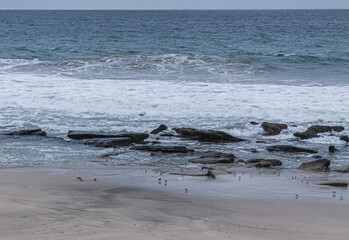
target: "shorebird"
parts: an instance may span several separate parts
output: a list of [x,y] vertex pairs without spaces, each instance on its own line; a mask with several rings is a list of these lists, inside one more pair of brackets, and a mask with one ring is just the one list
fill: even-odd
[[94,182],[98,181],[96,180],[98,179],[94,178]]
[[185,193],[188,193],[188,189],[186,187],[185,189]]
[[167,180],[165,180],[165,184],[163,185],[167,186]]
[[161,178],[159,178],[158,181],[159,184],[161,184]]
[[78,181],[79,179],[81,183],[83,180],[81,177],[77,177]]
[[299,197],[299,195],[297,194],[295,194],[297,200]]

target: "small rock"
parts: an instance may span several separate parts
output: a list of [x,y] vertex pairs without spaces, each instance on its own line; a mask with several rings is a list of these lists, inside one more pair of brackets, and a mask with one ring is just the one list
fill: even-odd
[[309,162],[303,163],[298,167],[298,169],[303,170],[316,171],[320,171],[327,170],[330,165],[330,161],[326,159],[322,159],[318,160]]
[[251,121],[250,124],[253,125],[258,125],[260,123],[254,122],[256,121]]
[[317,151],[305,148],[302,148],[289,145],[275,145],[267,147],[267,150],[270,152],[279,151],[283,152],[296,153],[317,153]]
[[262,125],[261,125],[264,130],[265,131],[270,135],[276,135],[280,134],[283,129],[287,129],[287,125],[285,124],[281,124],[273,123],[263,122]]
[[141,142],[149,137],[149,134],[143,133],[122,132],[111,132],[101,133],[97,132],[79,131],[69,131],[68,133],[68,137],[72,139],[77,140],[101,138],[130,138],[132,139],[134,143]]
[[332,153],[336,153],[334,152],[339,150],[334,147],[336,146],[331,146],[333,145],[329,146],[329,152]]
[[162,124],[160,126],[152,131],[151,134],[157,134],[168,129],[168,127],[166,125]]
[[210,170],[208,170],[207,173],[207,175],[209,178],[216,179],[216,177],[214,173]]

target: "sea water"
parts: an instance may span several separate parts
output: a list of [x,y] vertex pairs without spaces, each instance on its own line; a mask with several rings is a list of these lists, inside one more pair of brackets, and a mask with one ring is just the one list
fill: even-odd
[[[147,153],[134,152],[124,148],[117,149],[118,156],[106,159],[99,156],[115,150],[94,148],[64,141],[69,130],[113,131],[126,131],[149,132],[160,124],[165,124],[169,127],[188,127],[222,130],[249,141],[235,144],[200,144],[196,142],[165,139],[164,144],[182,144],[200,151],[212,150],[231,152],[243,159],[271,156],[265,149],[268,144],[290,144],[318,149],[321,155],[330,159],[333,165],[346,165],[349,161],[348,147],[337,136],[349,134],[349,10],[292,10],[260,11],[0,11],[0,131],[41,128],[52,138],[18,138],[0,137],[0,163],[2,167],[50,165],[67,166],[72,164],[84,166],[90,164],[97,167],[124,165],[195,168],[186,157],[175,155],[152,157]],[[294,132],[303,131],[312,124],[341,125],[347,128],[343,133],[325,134],[318,138],[301,141],[292,136]],[[262,127],[250,125],[250,121],[262,122],[266,121],[289,124],[289,128],[277,136],[265,136]],[[310,160],[305,156],[274,155],[284,162],[285,168],[295,168],[303,161]],[[329,144],[335,145],[341,152],[330,156],[327,151]],[[256,143],[257,139],[268,143]],[[250,152],[257,149],[257,155]]]

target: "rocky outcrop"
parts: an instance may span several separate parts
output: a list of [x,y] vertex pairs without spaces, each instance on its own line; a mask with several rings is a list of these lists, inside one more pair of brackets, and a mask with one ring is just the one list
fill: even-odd
[[204,164],[208,164],[227,163],[234,163],[236,157],[234,154],[230,154],[217,152],[204,152],[206,153],[201,153],[201,156],[197,158],[187,160],[192,163]]
[[172,153],[184,153],[193,152],[195,151],[184,146],[172,146],[154,145],[145,145],[147,146],[141,145],[143,146],[134,146],[129,149],[136,150],[153,152]]
[[133,138],[129,137],[118,137],[116,138],[99,138],[87,139],[79,140],[78,143],[82,143],[87,145],[91,145],[96,147],[109,148],[115,148],[121,146],[128,146],[133,143],[135,142]]
[[348,183],[346,182],[323,182],[325,183],[320,183],[317,185],[328,186],[335,187],[346,188],[348,187]]
[[344,127],[340,126],[326,126],[318,125],[314,125],[310,127],[304,132],[300,132],[294,133],[294,136],[298,137],[302,139],[307,139],[317,137],[319,133],[331,132],[333,131],[338,132],[342,132],[344,129]]
[[77,143],[82,143],[87,145],[91,145],[97,147],[109,148],[113,148],[121,146],[126,146],[130,145],[134,143],[138,143],[143,142],[143,140],[149,137],[149,135],[144,133],[119,132],[104,133],[79,131],[69,131],[68,137],[75,140],[78,140]]
[[151,130],[151,134],[157,134],[168,129],[168,127],[166,125],[162,124],[160,126],[152,131]]
[[143,133],[122,132],[111,132],[101,133],[97,132],[79,131],[69,131],[68,133],[68,137],[75,140],[89,139],[104,138],[129,138],[133,139],[133,142],[138,143],[136,142],[141,142],[149,137],[149,134]]
[[0,135],[4,135],[17,136],[45,136],[48,134],[44,131],[41,130],[43,129],[35,129],[31,130],[22,130],[10,132],[11,131],[4,132],[0,132]]
[[330,161],[326,159],[322,159],[318,160],[309,162],[303,163],[297,168],[301,170],[317,171],[321,171],[328,170],[328,168],[330,165]]
[[281,166],[282,164],[283,163],[279,160],[275,159],[251,159],[244,162],[244,163],[250,166],[253,166],[257,168],[269,168],[273,166]]
[[234,137],[229,134],[222,131],[208,130],[199,130],[192,128],[174,128],[173,130],[177,132],[180,136],[188,138],[193,140],[197,140],[203,142],[213,142],[217,143],[226,142],[240,142],[245,140],[238,138]]
[[268,133],[268,135],[276,135],[280,134],[283,129],[287,129],[287,125],[285,124],[279,124],[275,123],[263,122],[262,125],[261,125],[264,130],[264,131]]
[[270,152],[280,152],[297,153],[317,153],[317,151],[305,148],[302,148],[289,145],[275,145],[267,147],[267,150]]

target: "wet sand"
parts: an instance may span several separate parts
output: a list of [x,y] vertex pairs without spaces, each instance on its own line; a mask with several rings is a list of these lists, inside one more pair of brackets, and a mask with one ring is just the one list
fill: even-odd
[[253,199],[233,199],[194,195],[190,192],[181,194],[173,192],[156,191],[141,187],[132,187],[104,181],[83,177],[82,183],[73,173],[62,173],[58,174],[46,171],[5,171],[0,171],[0,233],[0,239],[200,239],[204,238],[227,239],[303,239],[346,240],[349,234],[349,205],[345,202],[334,203],[330,202]]

